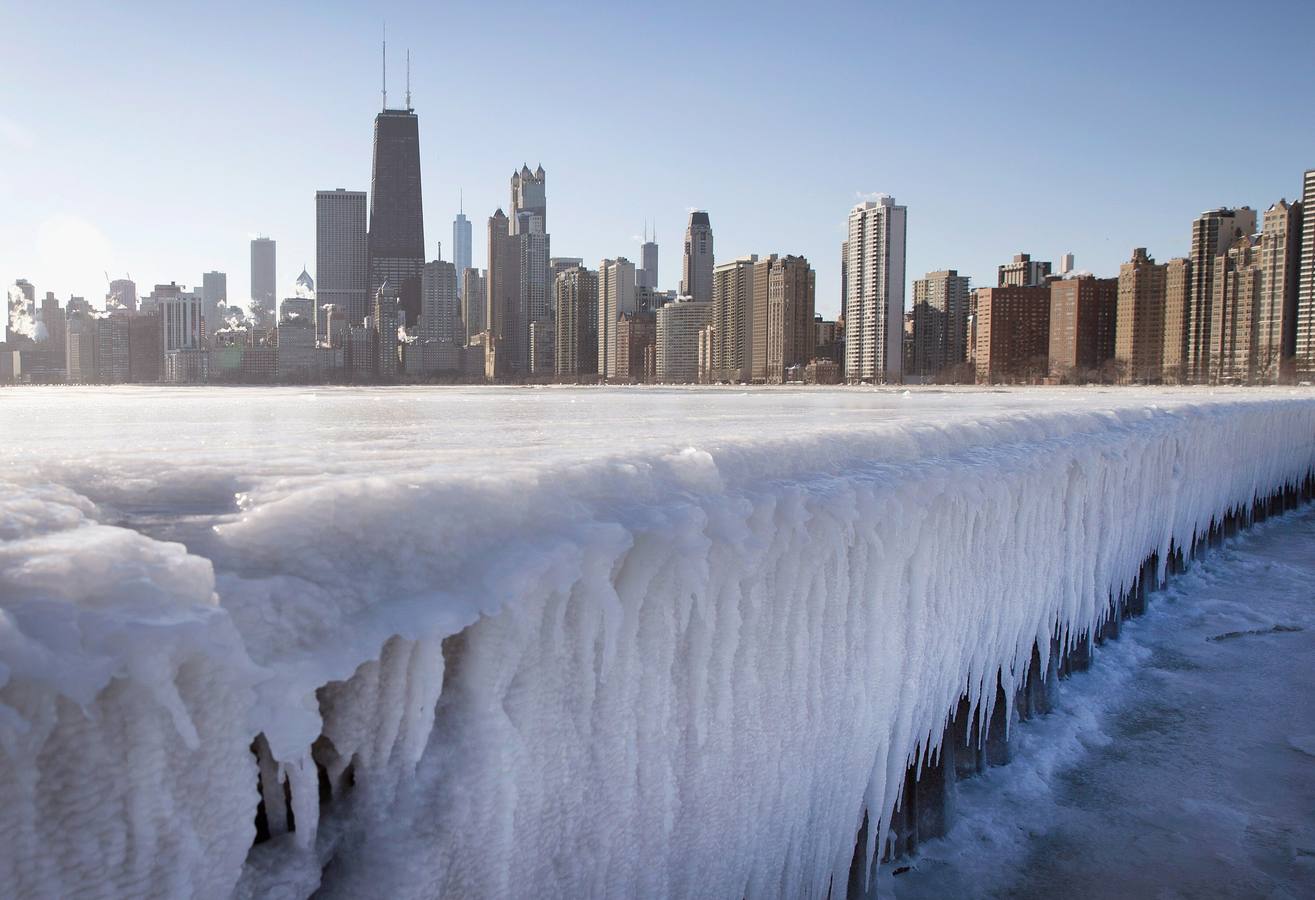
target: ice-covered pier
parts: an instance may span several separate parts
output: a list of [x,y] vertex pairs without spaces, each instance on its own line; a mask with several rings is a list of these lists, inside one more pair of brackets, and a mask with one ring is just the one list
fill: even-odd
[[861,891],[870,865],[945,827],[947,784],[1007,755],[1008,723],[1044,709],[1050,681],[1075,668],[1145,602],[1145,594],[1231,530],[1310,497],[1315,456],[1315,391],[420,390],[64,390],[7,392],[0,403],[0,719],[0,880],[20,896],[632,896],[819,897]]

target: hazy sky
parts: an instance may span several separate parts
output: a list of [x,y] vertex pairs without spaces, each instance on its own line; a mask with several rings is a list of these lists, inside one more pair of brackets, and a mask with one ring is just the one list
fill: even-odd
[[106,278],[129,273],[145,291],[158,281],[195,284],[206,269],[228,272],[230,300],[249,298],[248,240],[259,232],[277,239],[280,294],[289,295],[303,263],[314,269],[314,191],[321,188],[369,189],[372,118],[380,106],[380,18],[388,17],[390,106],[402,103],[404,50],[411,48],[413,104],[420,118],[427,246],[441,242],[447,259],[460,188],[475,231],[475,264],[484,264],[486,217],[508,201],[508,176],[523,162],[546,167],[553,255],[636,258],[644,218],[657,222],[663,288],[678,286],[682,234],[688,208],[709,209],[719,260],[747,253],[803,253],[816,268],[819,312],[838,311],[839,249],[849,208],[863,195],[883,191],[908,206],[908,273],[951,267],[989,284],[997,264],[1022,249],[1047,260],[1072,249],[1079,267],[1110,275],[1138,244],[1162,259],[1186,253],[1192,217],[1210,206],[1269,203],[1299,195],[1302,169],[1315,166],[1315,2],[982,2],[529,4],[461,3],[97,3],[0,0],[0,281],[28,277],[43,292],[103,299]]

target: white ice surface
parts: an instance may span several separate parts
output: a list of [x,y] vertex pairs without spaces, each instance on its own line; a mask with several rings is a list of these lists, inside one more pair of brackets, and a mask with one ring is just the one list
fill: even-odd
[[[1215,516],[1307,473],[1315,459],[1315,392],[1301,391],[376,390],[49,389],[0,392],[0,715],[0,880],[22,896],[381,896],[822,896],[833,878],[844,884],[864,809],[885,822],[911,758],[937,741],[962,692],[990,702],[998,676],[1009,688],[1057,630],[1066,640],[1090,628],[1149,553],[1186,542]],[[258,764],[249,747],[259,733],[272,840],[252,849]],[[319,810],[316,760],[334,788],[332,804]],[[292,810],[284,809],[275,778],[287,781]]]

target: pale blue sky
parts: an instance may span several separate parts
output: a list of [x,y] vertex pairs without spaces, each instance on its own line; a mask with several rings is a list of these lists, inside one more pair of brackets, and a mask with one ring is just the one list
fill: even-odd
[[644,218],[657,221],[663,287],[677,286],[683,224],[689,207],[709,209],[719,259],[752,252],[804,253],[816,268],[819,312],[838,310],[839,246],[848,210],[863,193],[889,192],[909,208],[908,273],[952,266],[986,284],[996,265],[1021,249],[1051,260],[1072,249],[1079,267],[1110,275],[1138,244],[1162,259],[1186,253],[1191,219],[1208,206],[1249,204],[1259,208],[1299,192],[1302,169],[1315,166],[1315,2],[1282,2],[884,3],[413,4],[0,2],[4,57],[0,89],[0,280],[28,277],[39,290],[103,298],[104,276],[130,273],[144,290],[157,281],[198,282],[203,270],[227,271],[231,300],[248,297],[248,238],[262,232],[278,240],[280,292],[289,293],[303,262],[314,268],[314,191],[319,188],[368,189],[372,119],[379,106],[379,29],[389,19],[390,98],[401,103],[405,47],[412,51],[414,105],[420,117],[427,243],[448,255],[460,188],[475,227],[475,261],[483,264],[485,217],[507,201],[509,174],[523,162],[546,167],[553,253],[562,256],[636,256]]

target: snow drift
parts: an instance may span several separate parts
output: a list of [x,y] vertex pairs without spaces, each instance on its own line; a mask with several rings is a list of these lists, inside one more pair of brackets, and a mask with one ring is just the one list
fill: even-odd
[[[762,393],[543,391],[549,419],[577,401],[617,443],[535,445],[436,462],[434,435],[369,411],[384,392],[244,392],[304,411],[320,397],[368,432],[369,453],[315,433],[236,428],[243,411],[223,396],[144,449],[119,454],[105,449],[134,426],[106,411],[75,435],[0,406],[0,421],[17,439],[5,449],[0,505],[0,881],[20,896],[632,896],[819,897],[846,880],[864,814],[874,821],[867,852],[878,851],[909,765],[934,748],[963,695],[985,722],[999,683],[1011,698],[1033,655],[1091,632],[1150,555],[1189,545],[1215,518],[1306,477],[1315,462],[1315,394],[1267,392],[958,392],[943,409],[933,395],[800,392],[811,416],[792,417],[791,401],[740,416]],[[696,396],[701,414],[689,422],[636,424],[637,408]],[[235,424],[211,454],[166,449],[226,422]],[[487,392],[514,441],[523,392]],[[152,403],[194,408],[202,392],[159,392]],[[432,412],[459,445],[474,426]],[[259,465],[224,465],[224,455],[247,448]],[[49,392],[43,402],[77,404],[85,394]]]

